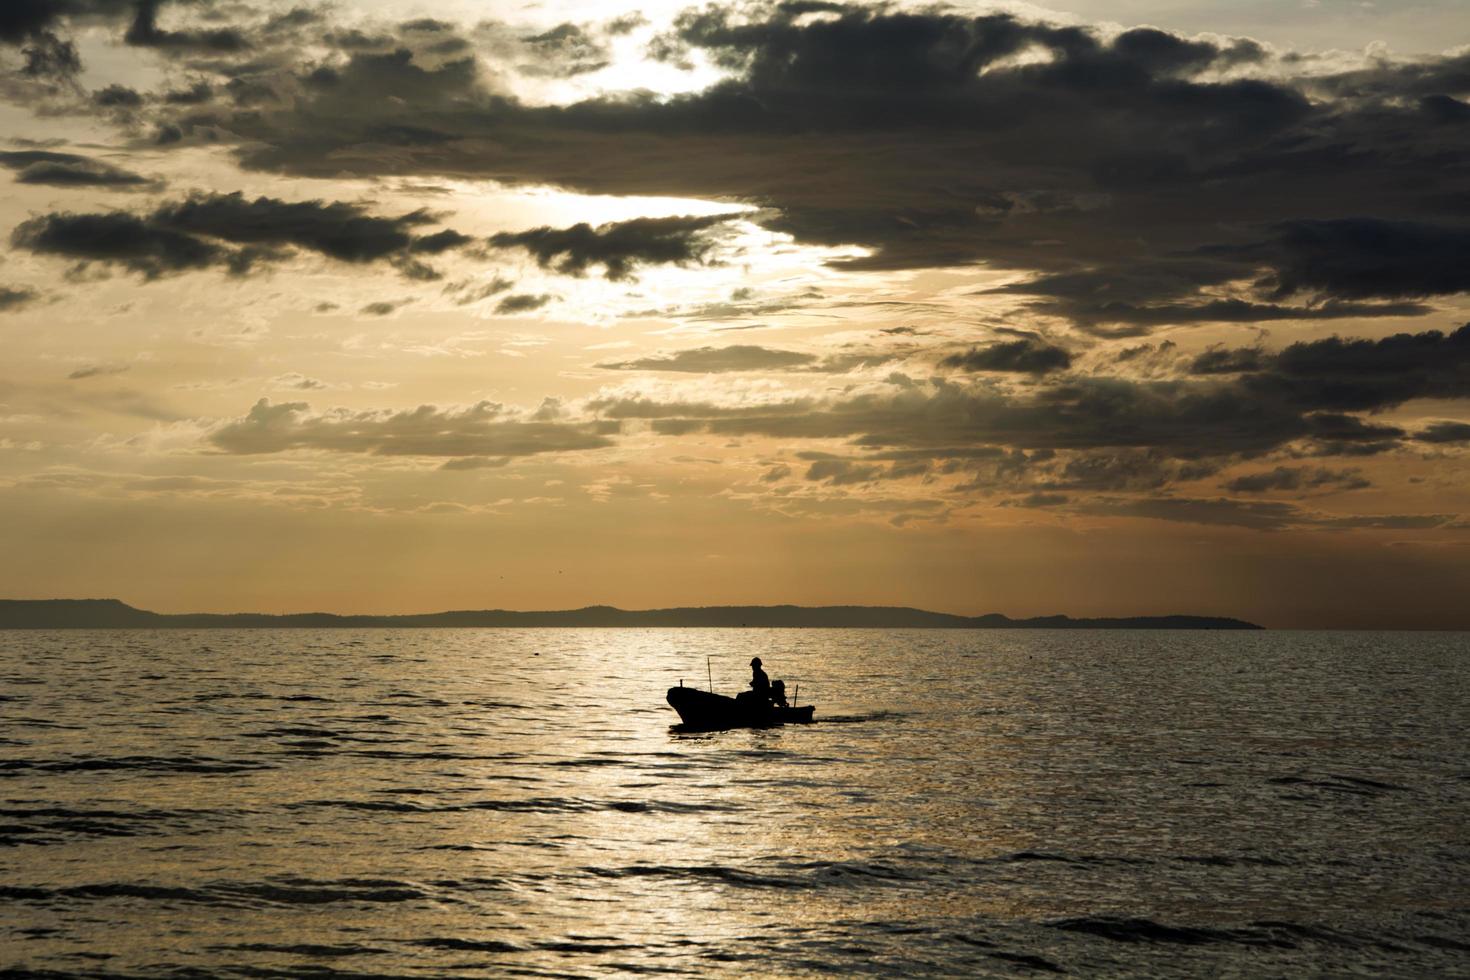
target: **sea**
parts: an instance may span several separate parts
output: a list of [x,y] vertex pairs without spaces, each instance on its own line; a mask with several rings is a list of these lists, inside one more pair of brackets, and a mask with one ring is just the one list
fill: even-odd
[[[1470,976],[1470,633],[692,629],[0,631],[0,976],[331,978],[702,976]],[[679,683],[733,695],[746,684],[752,655],[816,712],[813,725],[697,734],[679,731],[664,694]]]

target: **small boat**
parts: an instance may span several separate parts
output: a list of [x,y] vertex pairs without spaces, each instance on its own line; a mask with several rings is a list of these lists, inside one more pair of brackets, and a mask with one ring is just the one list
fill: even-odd
[[681,686],[669,688],[665,699],[677,711],[684,726],[690,730],[710,731],[737,728],[764,728],[796,723],[809,723],[813,721],[814,705],[795,707],[783,707],[767,703],[756,697],[753,692],[746,692],[736,699],[693,688]]

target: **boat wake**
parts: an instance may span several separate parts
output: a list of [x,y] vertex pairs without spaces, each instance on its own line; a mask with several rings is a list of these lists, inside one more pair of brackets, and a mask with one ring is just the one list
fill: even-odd
[[[839,715],[815,715],[807,725],[857,724],[900,719],[910,717],[911,712],[893,711],[876,711],[868,713]],[[672,734],[684,736],[710,737],[722,734],[733,729],[714,729],[675,723],[668,728]]]
[[818,716],[814,718],[814,723],[833,724],[853,724],[894,720],[909,717],[909,712],[884,710],[867,713],[844,715]]

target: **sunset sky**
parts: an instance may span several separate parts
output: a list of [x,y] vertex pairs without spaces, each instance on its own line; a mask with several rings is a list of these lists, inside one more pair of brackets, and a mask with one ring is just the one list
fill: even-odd
[[953,5],[410,2],[359,0],[317,5],[191,0],[20,0],[0,7],[0,597],[114,597],[156,611],[380,612],[763,603],[912,605],[957,613],[1228,614],[1279,627],[1470,627],[1470,21],[1461,2],[1147,0]]

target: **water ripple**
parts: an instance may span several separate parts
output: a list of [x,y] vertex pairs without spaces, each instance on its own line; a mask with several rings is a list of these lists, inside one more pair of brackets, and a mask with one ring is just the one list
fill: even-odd
[[[603,977],[616,974],[956,976],[1459,975],[1470,952],[1469,853],[1460,830],[1470,797],[1470,756],[1461,734],[1470,684],[1465,638],[1451,634],[1267,634],[664,630],[184,631],[0,634],[0,977],[259,978]],[[734,691],[753,652],[817,709],[817,723],[800,728],[691,734],[674,730],[663,690],[712,664],[718,689]]]

